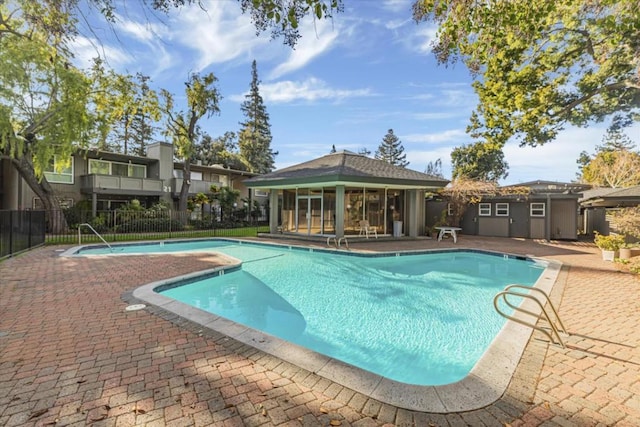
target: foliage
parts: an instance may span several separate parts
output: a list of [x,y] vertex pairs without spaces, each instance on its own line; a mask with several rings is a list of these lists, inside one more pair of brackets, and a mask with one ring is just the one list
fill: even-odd
[[197,124],[202,117],[219,113],[219,102],[221,97],[216,86],[217,79],[212,72],[204,76],[195,73],[190,75],[189,80],[185,83],[186,87],[185,92],[187,103],[187,111],[174,112],[174,104],[173,95],[166,90],[162,90],[163,104],[161,108],[166,118],[166,133],[172,140],[174,147],[174,153],[183,163],[183,179],[179,199],[179,211],[187,210],[188,194],[191,176],[191,163],[196,151],[196,144],[199,131]]
[[368,149],[365,147],[363,147],[359,149],[358,150],[357,154],[362,155],[368,157],[373,153]]
[[156,92],[150,89],[147,83],[149,78],[139,73],[135,76],[118,74],[111,69],[105,69],[103,61],[96,57],[91,71],[94,82],[93,101],[97,122],[93,145],[100,149],[128,154],[135,153],[139,154],[146,152],[146,144],[151,138],[152,129],[150,122],[160,120],[160,111]]
[[240,194],[239,190],[234,190],[228,187],[223,187],[213,192],[210,197],[213,200],[217,200],[220,206],[221,210],[221,219],[226,222],[232,218],[234,209]]
[[115,139],[114,143],[118,146],[117,152],[142,156],[146,155],[148,144],[153,141],[153,136],[156,128],[153,124],[160,120],[159,100],[155,91],[151,90],[148,83],[150,78],[140,73],[136,73],[135,78],[128,77],[132,83],[133,95],[133,103],[124,110],[120,121],[116,124],[116,128],[114,133]]
[[616,188],[640,185],[640,153],[625,150],[621,151],[599,152],[582,170],[582,182],[597,186]]
[[245,97],[245,101],[241,105],[241,110],[245,117],[245,121],[240,123],[241,127],[239,134],[239,142],[240,156],[250,172],[266,174],[274,169],[274,157],[279,153],[271,151],[271,144],[272,138],[268,114],[262,98],[259,92],[259,84],[256,61],[252,61],[252,78],[249,91]]
[[398,137],[394,134],[393,129],[389,129],[379,146],[374,156],[377,159],[382,160],[390,164],[401,167],[405,167],[409,165],[409,163],[406,159],[406,154],[404,154],[404,148]]
[[604,235],[597,232],[595,234],[594,242],[597,247],[603,250],[615,251],[619,249],[624,243],[624,236],[615,234],[608,235]]
[[440,190],[440,194],[451,204],[452,217],[451,215],[449,226],[459,226],[460,222],[465,211],[470,204],[476,204],[482,201],[484,197],[507,196],[513,195],[526,197],[530,192],[530,188],[517,186],[499,187],[494,181],[483,181],[473,180],[463,177],[458,177],[451,182],[448,186]]
[[438,158],[438,159],[434,161],[430,161],[427,165],[425,169],[425,174],[444,179],[444,176],[442,170],[442,162],[440,158]]
[[58,210],[60,207],[43,173],[56,155],[60,160],[60,167],[69,166],[63,162],[70,157],[73,151],[73,144],[86,145],[93,122],[87,109],[90,102],[91,82],[87,76],[72,66],[68,45],[74,33],[75,21],[66,6],[51,2],[44,3],[25,0],[10,2],[0,2],[0,155],[10,159],[22,177],[42,201],[46,210]]
[[615,230],[626,235],[631,236],[637,239],[640,239],[640,206],[633,207],[629,207],[623,208],[612,213],[612,222],[615,226]]
[[303,17],[310,16],[314,19],[323,19],[331,18],[333,12],[342,12],[343,8],[342,4],[342,0],[290,0],[285,2],[277,0],[239,0],[244,13],[249,13],[258,34],[268,29],[271,30],[272,38],[283,37],[284,44],[294,47],[300,36],[298,29],[299,23]]
[[477,143],[466,145],[453,149],[451,155],[453,169],[452,174],[453,179],[462,177],[473,180],[495,182],[508,176],[508,164],[504,159],[504,155],[500,146],[490,143],[477,142]]
[[152,230],[156,232],[183,231],[184,226],[180,221],[167,218],[140,218],[138,219],[133,219],[115,227],[114,231],[118,233],[133,233],[143,231]]
[[591,1],[579,0],[479,1],[457,0],[417,0],[413,7],[414,20],[435,22],[439,26],[433,48],[438,61],[447,65],[461,58],[474,77],[480,77],[472,84],[480,100],[468,130],[472,136],[502,146],[512,137],[523,145],[540,145],[552,140],[568,124],[580,126],[617,114],[627,119],[626,124],[639,120],[640,72],[640,15],[637,11],[637,0],[611,0]]
[[205,165],[220,165],[226,168],[230,168],[236,170],[247,170],[246,166],[243,162],[238,151],[237,138],[235,132],[225,132],[225,134],[214,139],[209,135],[205,133],[196,147],[196,152],[193,160],[199,160]]
[[604,144],[596,147],[596,153],[592,156],[583,151],[577,161],[580,166],[580,172],[578,176],[581,182],[597,186],[602,186],[614,188],[640,185],[640,153],[634,150],[635,144],[618,129],[610,128],[603,139]]

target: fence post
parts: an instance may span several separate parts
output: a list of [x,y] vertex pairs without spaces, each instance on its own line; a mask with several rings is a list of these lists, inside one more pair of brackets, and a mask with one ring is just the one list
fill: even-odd
[[32,211],[31,210],[26,212],[28,212],[28,222],[29,226],[28,231],[28,247],[31,248],[32,246],[32,222],[33,218]]
[[13,225],[13,215],[15,211],[10,211],[9,214],[9,255],[13,255],[13,239],[14,234]]
[[169,209],[169,236],[170,240],[172,236],[172,211],[173,210]]

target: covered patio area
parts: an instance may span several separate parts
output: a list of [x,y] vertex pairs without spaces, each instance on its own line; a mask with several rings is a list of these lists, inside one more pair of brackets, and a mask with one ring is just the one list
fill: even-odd
[[331,236],[360,235],[372,230],[377,236],[404,236],[416,237],[425,233],[424,195],[426,191],[433,191],[446,185],[448,181],[440,178],[397,166],[348,151],[342,151],[247,180],[244,184],[255,190],[270,192],[270,232],[323,237]]

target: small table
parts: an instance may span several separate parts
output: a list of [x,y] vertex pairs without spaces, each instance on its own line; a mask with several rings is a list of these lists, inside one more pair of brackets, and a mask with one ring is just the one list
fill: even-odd
[[444,235],[448,234],[452,236],[455,244],[456,242],[457,244],[457,231],[461,231],[463,229],[459,227],[454,227],[442,226],[440,227],[433,227],[438,230],[439,230],[438,239],[438,241],[441,241]]

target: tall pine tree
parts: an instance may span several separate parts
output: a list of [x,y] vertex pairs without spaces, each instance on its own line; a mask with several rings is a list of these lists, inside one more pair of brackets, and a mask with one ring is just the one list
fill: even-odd
[[241,158],[251,172],[260,173],[267,173],[273,170],[274,166],[274,158],[278,153],[272,151],[270,146],[272,139],[269,121],[269,116],[259,91],[259,83],[256,62],[255,59],[252,64],[252,79],[249,92],[245,97],[245,101],[241,104],[241,109],[246,119],[244,122],[240,122],[241,128],[239,132],[239,139],[238,144]]
[[375,158],[384,161],[396,166],[405,167],[410,163],[406,160],[406,154],[404,154],[404,149],[401,142],[398,137],[394,134],[393,129],[389,129],[375,153]]
[[150,89],[148,83],[150,77],[137,72],[136,77],[139,83],[139,93],[135,96],[140,105],[136,110],[131,120],[130,129],[130,134],[131,138],[130,143],[131,153],[140,156],[146,156],[147,148],[150,143],[153,142],[154,136],[157,129],[153,124],[160,119],[160,115],[156,113],[158,106],[158,101],[156,93]]

